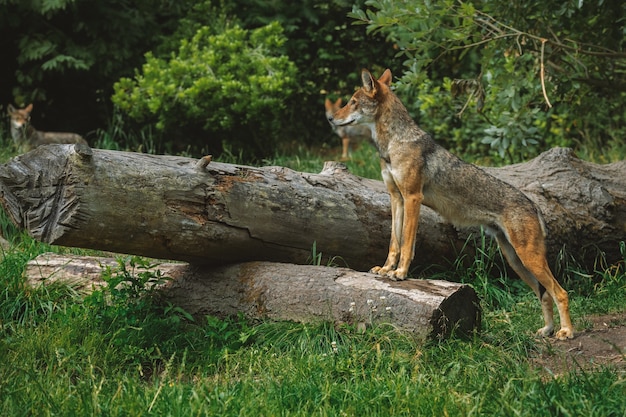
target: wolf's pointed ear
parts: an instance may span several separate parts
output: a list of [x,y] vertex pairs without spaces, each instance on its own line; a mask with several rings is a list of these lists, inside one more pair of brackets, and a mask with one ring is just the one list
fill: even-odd
[[343,98],[339,97],[334,104],[335,107],[340,107],[342,104],[342,99]]
[[32,103],[30,104],[24,109],[25,111],[30,113],[31,112],[33,108],[33,104]]
[[368,70],[364,69],[363,68],[361,75],[362,79],[363,87],[366,92],[371,94],[375,92],[376,88],[376,81]]
[[388,86],[392,85],[391,84],[392,79],[392,75],[390,69],[386,69],[383,74],[382,74],[378,80],[379,82]]
[[14,111],[15,113],[15,109],[12,104],[8,104],[7,109],[9,114],[13,113]]

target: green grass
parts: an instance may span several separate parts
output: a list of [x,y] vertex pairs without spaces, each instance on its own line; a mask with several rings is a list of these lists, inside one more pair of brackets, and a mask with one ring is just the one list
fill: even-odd
[[[144,271],[149,261],[132,257],[133,267],[110,270],[103,275],[113,289],[82,296],[65,286],[27,288],[22,274],[26,262],[41,252],[69,250],[40,244],[12,227],[4,215],[0,215],[0,229],[12,243],[10,250],[0,253],[0,415],[5,416],[397,416],[484,416],[624,416],[626,408],[626,378],[623,372],[606,366],[589,372],[574,368],[555,378],[536,368],[529,359],[544,345],[532,335],[541,324],[539,303],[521,283],[500,270],[499,252],[482,234],[468,243],[478,248],[476,257],[460,253],[457,262],[429,272],[435,277],[473,284],[482,301],[483,322],[481,331],[469,339],[452,338],[446,341],[424,343],[385,324],[361,332],[350,326],[251,321],[242,317],[193,319],[183,311],[162,301],[146,284],[163,278]],[[588,314],[626,311],[626,247],[623,261],[612,266],[598,262],[598,271],[583,271],[572,261],[567,272],[577,278],[568,281],[573,319],[578,326]],[[324,161],[337,156],[321,158],[314,152],[303,150],[296,156],[277,156],[265,164],[287,166],[300,171],[320,172]],[[371,147],[363,144],[346,164],[359,175],[379,178],[377,158]],[[312,248],[312,263],[318,258]]]
[[[608,368],[595,372],[573,371],[556,379],[547,378],[527,362],[536,345],[524,317],[538,315],[536,302],[529,297],[521,297],[511,310],[486,311],[484,331],[470,340],[453,339],[439,343],[424,344],[392,328],[382,326],[360,333],[349,327],[335,327],[327,323],[312,325],[264,322],[255,324],[240,318],[221,320],[210,317],[201,322],[190,322],[184,313],[156,304],[140,286],[121,294],[97,293],[85,299],[61,288],[30,290],[22,288],[22,299],[18,303],[3,290],[0,354],[0,414],[5,415],[218,415],[223,416],[296,415],[300,416],[379,415],[528,415],[537,416],[570,415],[602,416],[623,414],[626,404],[626,379]],[[608,281],[611,290],[625,295],[623,278],[619,287]],[[3,277],[3,289],[17,284]],[[14,256],[8,255],[2,265]]]
[[[36,242],[7,226],[13,245],[0,259],[0,415],[96,415],[119,416],[137,415],[304,416],[525,415],[529,416],[578,415],[593,416],[624,415],[626,404],[626,381],[624,374],[610,368],[588,371],[573,369],[557,378],[548,377],[528,361],[540,349],[532,331],[540,326],[539,306],[530,292],[505,276],[498,279],[490,278],[497,268],[495,248],[479,236],[479,253],[468,268],[460,261],[451,267],[447,278],[471,282],[483,300],[484,318],[482,331],[471,338],[425,343],[384,324],[362,333],[349,326],[249,321],[242,317],[193,319],[182,310],[161,302],[146,283],[164,278],[144,271],[149,261],[132,257],[132,267],[109,270],[103,275],[113,289],[97,291],[85,297],[62,285],[29,289],[21,276],[25,262],[40,252],[56,249]],[[572,314],[575,321],[583,315],[626,310],[626,260],[592,276],[594,285],[581,284],[572,294]]]
[[[341,154],[341,150],[337,142],[337,146],[323,145],[320,149],[315,148],[299,147],[288,154],[282,153],[276,153],[273,157],[262,160],[260,165],[267,166],[278,166],[287,167],[300,172],[304,172],[317,173],[321,172],[326,161],[339,161]],[[352,151],[350,155],[350,159],[346,161],[341,161],[348,169],[351,173],[358,176],[380,180],[382,179],[380,169],[378,153],[371,144],[363,142]],[[245,163],[238,154],[227,152],[219,157],[219,161],[229,163]]]

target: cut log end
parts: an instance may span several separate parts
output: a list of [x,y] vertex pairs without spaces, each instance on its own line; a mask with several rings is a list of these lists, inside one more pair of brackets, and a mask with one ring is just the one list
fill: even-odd
[[474,289],[468,286],[462,286],[443,301],[438,309],[434,313],[431,319],[432,333],[430,336],[434,339],[444,339],[453,334],[465,336],[469,336],[476,330],[481,328],[481,315],[480,302]]

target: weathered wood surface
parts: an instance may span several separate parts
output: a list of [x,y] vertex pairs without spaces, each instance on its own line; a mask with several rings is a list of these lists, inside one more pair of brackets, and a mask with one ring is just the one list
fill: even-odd
[[[329,163],[320,174],[301,173],[282,167],[258,168],[177,157],[91,149],[81,145],[56,145],[41,147],[11,160],[0,167],[0,202],[14,222],[39,240],[52,244],[88,248],[203,264],[221,265],[255,260],[300,263],[308,262],[315,241],[317,252],[329,257],[338,256],[352,269],[365,270],[384,261],[390,234],[390,216],[389,197],[381,182],[352,176],[341,164]],[[519,188],[541,207],[549,232],[548,245],[550,261],[563,247],[577,255],[586,248],[603,251],[609,261],[621,259],[617,242],[626,239],[626,161],[603,165],[581,161],[568,149],[556,148],[526,163],[485,170]],[[456,229],[425,207],[420,218],[415,265],[444,264],[455,257],[466,242],[467,231]]]
[[[172,280],[158,290],[164,298],[195,316],[211,315],[226,316],[244,313],[247,317],[301,322],[330,321],[337,323],[350,323],[360,327],[377,323],[387,323],[425,338],[441,338],[450,335],[452,329],[464,334],[480,327],[481,316],[476,293],[467,285],[434,280],[411,280],[396,282],[370,274],[357,272],[349,269],[262,262],[250,262],[222,267],[196,266],[180,263],[165,263],[154,267]],[[115,270],[117,263],[116,259],[79,256],[64,256],[53,254],[43,254],[29,262],[25,273],[31,286],[58,282],[69,284],[80,290],[88,291],[105,284],[101,279],[102,268],[107,266]]]

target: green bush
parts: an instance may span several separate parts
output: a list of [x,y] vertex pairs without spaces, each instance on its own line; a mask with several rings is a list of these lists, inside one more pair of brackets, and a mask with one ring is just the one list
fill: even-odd
[[[399,53],[406,57],[407,70],[396,87],[411,110],[428,131],[439,129],[448,147],[470,151],[482,143],[481,153],[490,153],[496,162],[515,162],[532,156],[553,146],[570,146],[591,154],[590,149],[605,149],[622,142],[626,114],[620,104],[626,95],[623,70],[626,66],[624,28],[625,4],[617,2],[563,2],[560,6],[536,0],[523,2],[443,0],[439,1],[413,0],[398,2],[387,0],[367,0],[365,8],[355,7],[351,15],[359,23],[365,24],[369,34],[382,34],[398,46]],[[425,103],[434,103],[436,114],[424,112]],[[455,96],[454,101],[447,97],[451,92]],[[431,91],[421,91],[423,84]]]
[[157,58],[151,53],[146,54],[146,62],[133,79],[123,78],[115,84],[112,100],[119,109],[138,122],[154,125],[159,132],[170,140],[183,142],[204,151],[215,152],[224,147],[236,146],[245,149],[245,153],[263,156],[271,151],[285,120],[284,113],[289,98],[296,85],[296,68],[287,56],[281,55],[281,48],[286,40],[281,26],[276,22],[253,30],[246,30],[236,26],[214,35],[209,27],[200,28],[192,39],[181,41],[179,50],[168,60]]

